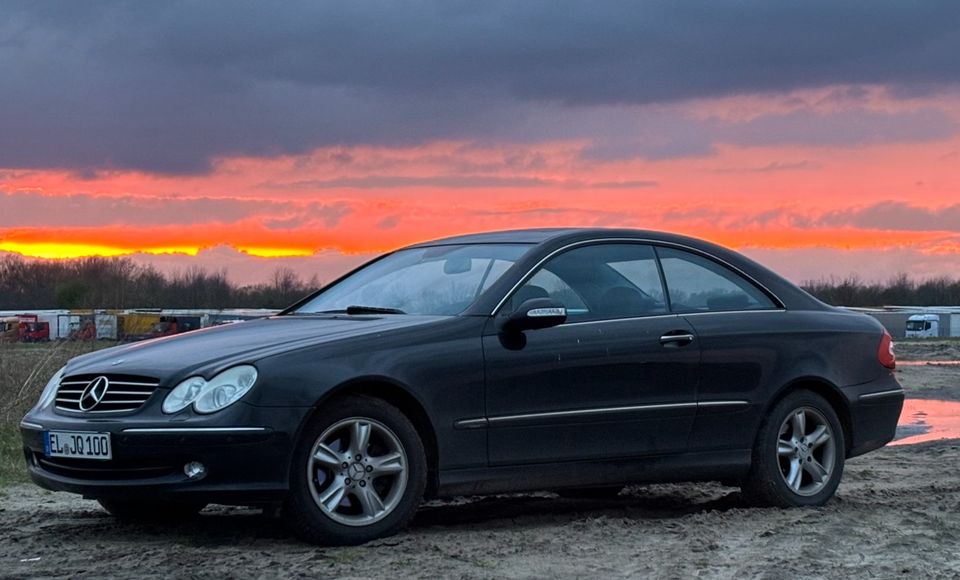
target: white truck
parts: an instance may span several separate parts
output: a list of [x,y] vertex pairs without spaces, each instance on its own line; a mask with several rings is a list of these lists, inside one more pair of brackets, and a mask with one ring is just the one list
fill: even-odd
[[940,314],[916,314],[909,317],[906,323],[905,338],[923,338],[936,337],[940,336]]

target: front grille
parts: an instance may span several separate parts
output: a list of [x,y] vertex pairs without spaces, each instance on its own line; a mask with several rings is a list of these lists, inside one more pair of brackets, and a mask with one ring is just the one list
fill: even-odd
[[[117,413],[134,411],[143,406],[160,384],[156,378],[128,375],[99,375],[91,374],[65,377],[58,388],[56,399],[56,408],[63,411],[93,413]],[[93,399],[81,400],[90,383],[102,377],[107,379],[107,387],[100,400],[94,404]]]

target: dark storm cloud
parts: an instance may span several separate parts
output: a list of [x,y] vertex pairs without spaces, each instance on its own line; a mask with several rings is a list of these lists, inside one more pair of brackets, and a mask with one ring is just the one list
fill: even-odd
[[857,110],[828,114],[812,114],[806,111],[795,111],[790,113],[763,115],[746,122],[716,128],[718,140],[739,145],[761,146],[768,145],[856,145],[889,142],[919,142],[949,137],[956,129],[956,123],[947,115],[940,111],[928,109],[894,114]]
[[763,114],[747,121],[729,122],[712,119],[701,120],[666,116],[655,111],[622,120],[618,127],[596,137],[594,143],[583,150],[580,155],[586,159],[612,161],[641,157],[653,160],[704,156],[713,152],[716,145],[722,143],[743,146],[770,146],[785,145],[842,147],[873,144],[921,142],[947,138],[957,132],[957,123],[947,114],[939,110],[927,109],[890,113],[852,108],[841,111],[826,113],[808,110]]
[[[556,108],[555,119],[587,107],[657,103],[693,98],[833,85],[884,84],[904,95],[927,93],[960,80],[960,5],[952,0],[922,2],[814,0],[803,2],[573,2],[547,0],[516,2],[281,2],[0,2],[0,167],[134,168],[170,172],[203,172],[216,156],[297,153],[319,146],[363,144],[404,145],[431,139],[500,139],[537,111]],[[683,139],[650,146],[649,157],[705,153],[710,145]],[[528,138],[551,134],[551,127],[541,123]]]

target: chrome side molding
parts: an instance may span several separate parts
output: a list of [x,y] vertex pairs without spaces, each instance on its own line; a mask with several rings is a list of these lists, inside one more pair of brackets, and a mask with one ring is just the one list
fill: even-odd
[[454,422],[454,428],[459,429],[473,429],[484,428],[488,426],[488,420],[485,418],[475,418],[471,419],[463,419]]
[[482,418],[472,418],[459,420],[454,423],[454,427],[458,429],[472,429],[523,422],[537,419],[588,416],[595,415],[599,416],[624,413],[674,409],[729,406],[734,407],[750,406],[750,402],[743,400],[717,400],[713,401],[670,403],[616,407],[580,409],[513,415],[505,415]]

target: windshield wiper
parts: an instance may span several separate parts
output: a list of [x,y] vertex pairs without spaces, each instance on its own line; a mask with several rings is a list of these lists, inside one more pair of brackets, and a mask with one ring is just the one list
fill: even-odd
[[406,314],[403,310],[394,308],[358,305],[351,305],[346,308],[346,314]]
[[351,305],[343,309],[328,310],[316,312],[313,314],[330,314],[345,313],[349,315],[358,314],[407,314],[402,310],[393,308],[357,305]]

